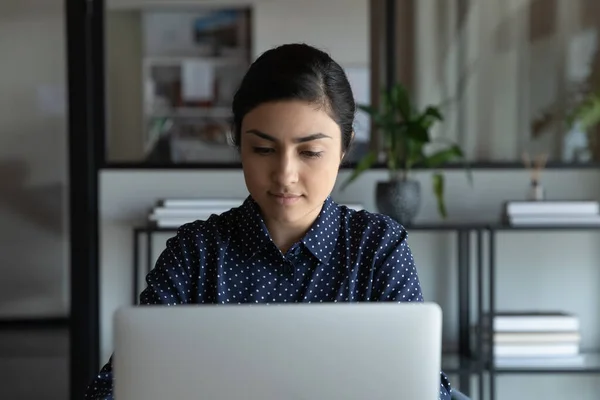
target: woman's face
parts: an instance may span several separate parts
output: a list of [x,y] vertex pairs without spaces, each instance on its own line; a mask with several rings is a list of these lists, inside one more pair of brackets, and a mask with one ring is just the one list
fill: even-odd
[[341,130],[337,124],[326,112],[315,105],[299,101],[283,101],[262,104],[251,111],[243,119],[241,129],[241,158],[246,185],[251,195],[259,205],[266,221],[298,225],[311,224],[320,212],[323,202],[333,189],[342,157],[341,142]]

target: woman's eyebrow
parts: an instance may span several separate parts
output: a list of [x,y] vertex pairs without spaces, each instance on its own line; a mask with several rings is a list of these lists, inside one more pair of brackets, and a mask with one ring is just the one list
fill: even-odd
[[[323,133],[315,133],[310,135],[292,139],[296,143],[303,143],[315,140],[327,138],[331,139],[331,136],[327,135]],[[251,129],[246,131],[246,133],[253,134],[263,139],[274,142],[278,142],[278,139],[272,136],[260,131],[256,129]]]

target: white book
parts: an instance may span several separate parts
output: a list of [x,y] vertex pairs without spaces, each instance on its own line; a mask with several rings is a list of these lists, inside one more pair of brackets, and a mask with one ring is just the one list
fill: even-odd
[[166,208],[206,208],[210,207],[219,208],[226,208],[228,209],[238,207],[244,203],[244,199],[223,199],[211,198],[209,199],[193,198],[187,199],[164,199],[159,202],[159,206]]
[[204,217],[190,218],[165,218],[153,220],[154,224],[158,227],[167,228],[177,228],[185,224],[193,222],[197,220],[208,220],[209,216]]
[[542,344],[538,345],[530,344],[523,345],[513,344],[502,344],[494,345],[494,357],[519,357],[542,356],[571,356],[579,354],[579,345],[575,343],[564,343],[562,344]]
[[522,344],[565,343],[579,343],[581,340],[581,333],[574,331],[572,332],[496,332],[494,335],[494,344]]
[[220,214],[229,210],[231,208],[219,207],[186,208],[182,207],[173,208],[163,207],[159,207],[152,210],[151,215],[155,217],[185,217],[192,216],[216,214]]
[[217,213],[201,212],[193,214],[171,215],[159,215],[152,213],[148,215],[148,220],[152,221],[167,220],[189,220],[202,219],[207,218],[214,214],[219,214]]
[[563,214],[574,215],[582,214],[586,215],[595,214],[600,214],[600,203],[597,201],[589,201],[585,200],[579,201],[557,201],[546,200],[542,201],[508,201],[505,206],[507,215],[511,216],[522,215],[531,215],[540,214],[544,215],[551,214]]
[[600,215],[543,215],[532,215],[510,216],[509,219],[509,223],[516,226],[537,225],[580,225],[591,226],[600,225]]
[[[494,319],[494,332],[568,332],[579,331],[579,319],[575,316],[567,313],[557,312],[528,311],[528,312],[497,312]],[[489,317],[485,316],[482,322],[484,330],[489,326]]]
[[508,357],[510,356],[495,357],[494,361],[495,367],[506,368],[547,368],[551,369],[554,368],[581,367],[585,365],[587,357],[583,354],[579,354],[575,355],[559,356],[529,357]]

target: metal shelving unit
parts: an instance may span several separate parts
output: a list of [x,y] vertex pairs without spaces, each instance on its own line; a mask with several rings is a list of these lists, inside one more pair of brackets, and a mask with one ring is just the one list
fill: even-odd
[[[488,346],[489,350],[487,356],[490,361],[483,365],[485,369],[489,372],[490,379],[489,386],[489,399],[492,400],[496,398],[496,378],[498,375],[519,374],[600,374],[600,350],[596,353],[585,353],[586,361],[584,365],[576,366],[553,366],[541,367],[537,366],[533,367],[520,366],[508,367],[507,366],[499,367],[495,365],[492,346]],[[493,317],[496,309],[495,302],[496,287],[495,282],[496,260],[496,236],[498,232],[509,232],[517,234],[525,234],[534,232],[573,231],[593,231],[600,232],[600,226],[594,225],[543,225],[517,226],[501,225],[491,225],[487,227],[488,237],[488,264],[490,315]]]

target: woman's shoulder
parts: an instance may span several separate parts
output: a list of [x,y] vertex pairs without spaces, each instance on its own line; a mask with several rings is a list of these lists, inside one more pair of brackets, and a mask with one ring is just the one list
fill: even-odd
[[208,218],[191,221],[178,227],[176,231],[176,238],[187,240],[192,240],[197,244],[203,243],[206,244],[212,243],[217,244],[228,240],[234,230],[235,232],[236,221],[239,217],[240,213],[239,207],[235,207],[220,214],[211,214]]
[[352,235],[364,236],[368,236],[372,239],[377,238],[386,238],[402,236],[406,236],[406,231],[402,224],[387,215],[362,209],[363,210],[355,210],[344,205],[340,205],[341,214],[347,231]]

